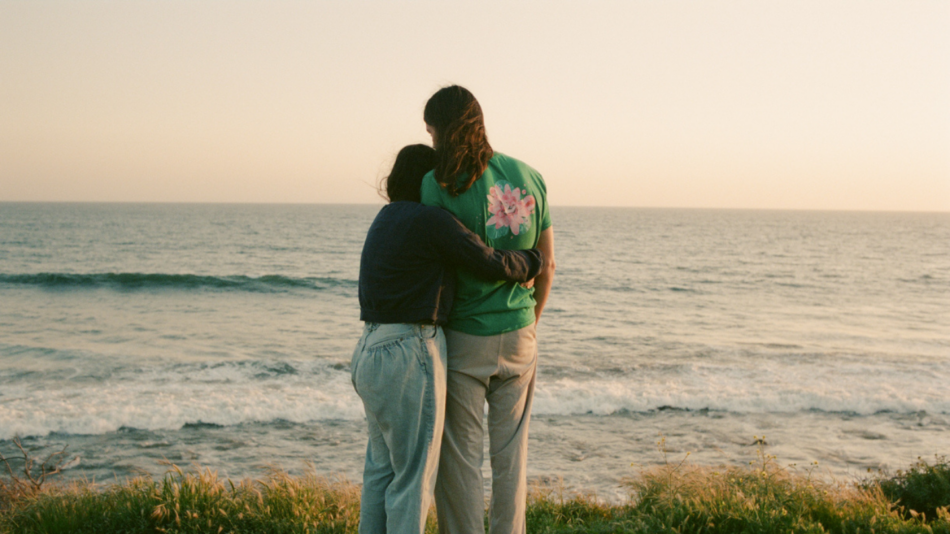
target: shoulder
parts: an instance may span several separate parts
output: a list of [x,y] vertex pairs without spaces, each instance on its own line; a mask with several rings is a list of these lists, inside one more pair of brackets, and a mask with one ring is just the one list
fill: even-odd
[[374,224],[378,226],[382,225],[390,229],[398,227],[400,232],[407,232],[411,234],[431,236],[439,235],[459,224],[456,218],[449,212],[439,207],[426,205],[416,202],[401,201],[391,203],[383,208]]
[[438,231],[450,224],[457,224],[457,219],[448,211],[440,207],[426,205],[414,202],[400,202],[406,205],[401,208],[405,218],[411,220],[414,227],[427,233],[431,233],[434,230]]
[[388,224],[411,224],[419,222],[423,223],[432,216],[431,211],[443,211],[438,208],[432,208],[423,205],[417,202],[405,201],[396,201],[388,204],[382,208],[377,216],[377,221],[383,221]]
[[387,203],[381,208],[374,219],[374,224],[380,224],[380,223],[397,216],[399,211],[399,207],[393,205],[396,203]]
[[504,169],[516,170],[525,174],[533,175],[540,177],[540,173],[535,169],[526,163],[520,160],[496,151],[488,164]]
[[526,163],[517,159],[498,152],[496,151],[489,164],[496,169],[500,176],[514,183],[520,182],[526,185],[533,186],[538,189],[543,193],[546,193],[546,185],[542,176],[538,171]]
[[515,183],[522,181],[527,184],[533,184],[542,190],[546,190],[546,186],[540,172],[521,160],[511,157],[499,152],[495,152],[494,156],[490,160],[489,165],[502,179],[506,179]]
[[451,213],[440,207],[418,204],[419,219],[420,218],[428,222],[439,222],[454,221],[455,217]]
[[416,232],[427,236],[437,242],[443,239],[454,239],[464,226],[452,213],[440,207],[418,204],[418,209],[413,226]]
[[421,187],[424,189],[434,187],[440,187],[438,183],[436,182],[434,174],[434,170],[431,170],[424,175]]
[[429,171],[423,178],[420,188],[421,203],[428,205],[442,205],[443,199],[447,194],[443,187],[437,182],[434,176],[434,171]]

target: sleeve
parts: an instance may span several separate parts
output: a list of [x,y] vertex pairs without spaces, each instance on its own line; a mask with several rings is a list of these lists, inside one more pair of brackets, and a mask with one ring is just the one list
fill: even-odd
[[542,192],[542,196],[540,205],[542,210],[541,219],[540,230],[544,231],[552,226],[552,222],[550,214],[549,205],[547,201],[547,195],[546,184],[539,174],[538,179],[539,186]]
[[423,205],[430,206],[440,207],[444,208],[441,186],[436,181],[434,177],[434,171],[430,171],[423,179],[420,189],[421,200],[420,201]]
[[474,233],[468,229],[457,219],[446,211],[439,209],[433,211],[427,224],[430,241],[437,255],[445,264],[474,273],[477,277],[489,280],[500,280],[518,282],[525,282],[534,278],[542,271],[544,263],[542,254],[538,249],[518,250],[500,250],[489,247]]

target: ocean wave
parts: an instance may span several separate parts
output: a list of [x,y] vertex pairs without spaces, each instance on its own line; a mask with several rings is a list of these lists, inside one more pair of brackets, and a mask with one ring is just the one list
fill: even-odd
[[241,275],[216,276],[210,275],[151,273],[95,273],[85,274],[63,273],[37,273],[33,274],[0,274],[0,284],[33,286],[51,289],[73,289],[106,288],[126,291],[159,289],[190,290],[194,289],[260,292],[280,292],[292,290],[323,290],[339,288],[355,288],[359,282],[355,280],[321,277],[307,277],[297,278],[278,275],[267,275],[256,277]]
[[0,397],[0,440],[21,436],[43,436],[53,433],[84,435],[114,432],[122,428],[146,430],[176,430],[193,424],[229,426],[252,422],[269,422],[280,420],[301,423],[325,420],[356,420],[363,417],[363,408],[351,385],[350,376],[345,367],[324,361],[269,362],[251,360],[237,362],[182,364],[123,370],[98,382],[59,380],[52,383],[32,380],[15,383],[7,382]]
[[941,395],[942,386],[926,387],[922,390],[896,391],[890,388],[850,390],[829,385],[768,384],[761,387],[744,387],[739,384],[690,384],[685,381],[649,381],[634,383],[625,379],[580,381],[571,379],[561,379],[555,381],[538,383],[534,401],[534,413],[541,415],[610,415],[620,413],[642,413],[667,410],[700,411],[706,410],[743,414],[815,412],[842,413],[864,416],[880,413],[906,414],[917,413],[950,414],[950,400]]
[[[304,423],[332,420],[359,420],[364,416],[362,404],[352,387],[348,367],[344,363],[318,359],[277,361],[251,360],[210,363],[181,363],[132,368],[99,369],[100,380],[85,380],[88,369],[68,378],[48,379],[36,376],[7,377],[0,398],[0,439],[56,433],[75,434],[101,434],[128,428],[147,430],[174,430],[197,424],[225,426],[280,421]],[[925,364],[909,365],[900,371],[882,364],[840,362],[835,366],[800,365],[797,372],[784,367],[749,368],[721,365],[658,366],[607,373],[603,371],[550,378],[542,368],[533,402],[536,415],[594,415],[707,410],[732,413],[773,413],[820,412],[870,415],[885,412],[899,416],[918,413],[950,414],[950,400],[945,396],[946,366],[927,376],[921,371]]]

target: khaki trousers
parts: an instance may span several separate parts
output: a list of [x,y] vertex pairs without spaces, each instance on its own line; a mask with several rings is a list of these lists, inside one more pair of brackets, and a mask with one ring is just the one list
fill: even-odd
[[516,331],[493,336],[476,336],[445,329],[448,354],[445,421],[439,470],[435,491],[439,530],[443,534],[483,534],[485,502],[481,470],[484,444],[483,428],[484,406],[487,400],[490,462],[492,471],[490,514],[490,534],[521,534],[525,532],[525,511],[527,491],[526,470],[529,420],[536,378],[537,356],[536,326],[531,325]]

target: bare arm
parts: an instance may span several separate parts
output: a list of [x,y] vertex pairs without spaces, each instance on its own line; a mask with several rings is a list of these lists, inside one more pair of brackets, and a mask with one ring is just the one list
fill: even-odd
[[556,267],[555,263],[554,242],[554,237],[553,226],[542,231],[537,247],[542,253],[544,257],[544,264],[542,272],[535,278],[534,285],[535,290],[534,297],[536,301],[535,313],[536,317],[536,324],[539,322],[542,312],[546,304],[553,282]]

